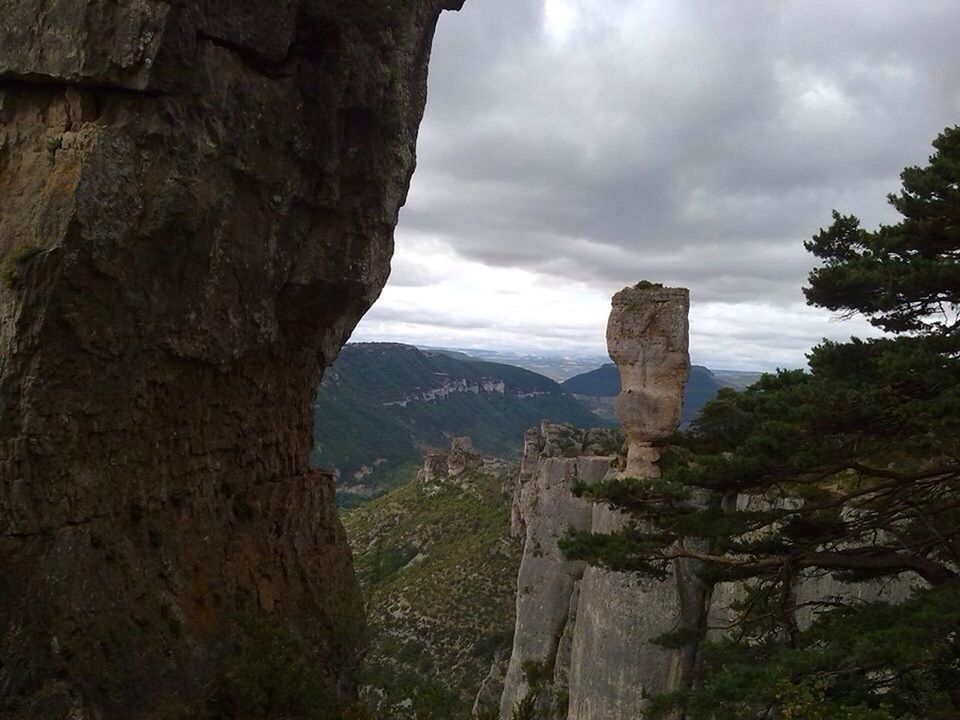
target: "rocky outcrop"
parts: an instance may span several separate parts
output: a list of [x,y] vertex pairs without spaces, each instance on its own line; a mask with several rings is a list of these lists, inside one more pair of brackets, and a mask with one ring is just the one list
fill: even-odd
[[[525,541],[518,581],[517,618],[513,649],[501,696],[500,719],[507,720],[533,709],[534,716],[554,720],[632,720],[642,715],[648,695],[679,689],[693,681],[698,646],[695,640],[680,648],[668,648],[654,642],[658,636],[685,628],[694,638],[730,624],[731,604],[743,598],[743,583],[727,583],[710,588],[699,579],[694,561],[674,561],[670,575],[661,581],[570,561],[559,550],[556,541],[570,529],[609,534],[623,528],[630,518],[604,505],[594,505],[571,494],[571,485],[617,477],[658,478],[661,447],[675,431],[681,416],[681,400],[688,371],[687,336],[688,291],[642,284],[615,294],[608,329],[608,347],[621,372],[621,392],[617,400],[617,412],[627,438],[625,458],[615,442],[591,446],[581,440],[590,434],[567,427],[545,425],[538,431],[528,432],[515,495],[511,532]],[[807,573],[798,578],[795,591],[798,602],[836,596],[895,599],[907,596],[912,580],[846,585],[826,574]],[[742,496],[728,499],[740,505],[769,506],[769,499]],[[812,622],[811,610],[805,607],[796,618],[802,628]],[[608,456],[593,457],[599,450]]]
[[349,554],[333,505],[331,478],[308,468],[313,387],[387,279],[394,227],[412,172],[432,35],[440,10],[459,6],[463,0],[413,0],[397,3],[315,0],[172,3],[160,0],[17,2],[0,0],[0,361],[0,716],[7,718],[155,718],[189,716],[200,699],[213,695],[237,636],[238,618],[252,616],[299,636],[315,653],[315,677],[328,688],[331,706],[349,687],[353,640],[360,623]]
[[[501,700],[500,717],[508,720],[520,703],[535,701],[542,715],[581,720],[616,720],[636,717],[644,704],[644,693],[654,687],[661,689],[683,676],[682,655],[652,644],[649,640],[685,621],[688,612],[699,611],[701,596],[683,599],[675,581],[654,582],[565,559],[556,541],[571,529],[610,532],[622,527],[627,518],[612,510],[572,496],[571,483],[592,483],[612,476],[658,477],[660,447],[679,425],[684,385],[688,374],[687,331],[688,295],[686,290],[637,286],[616,294],[608,327],[608,348],[621,370],[621,390],[616,409],[627,438],[625,460],[619,443],[607,443],[602,457],[580,457],[583,442],[566,442],[558,429],[545,426],[537,438],[528,434],[515,503],[514,532],[525,537],[524,553],[518,580],[517,622],[513,650]],[[535,470],[533,454],[539,449]]]
[[502,484],[501,491],[504,497],[509,498],[514,490],[512,476],[517,464],[497,458],[485,456],[475,450],[469,437],[452,438],[449,451],[445,452],[430,452],[425,455],[423,465],[417,474],[417,481],[424,486],[426,494],[432,494],[446,487],[456,487],[463,491],[479,492],[478,482],[482,486],[488,478],[499,478]]
[[622,437],[610,430],[580,431],[568,426],[544,423],[540,428],[526,433],[524,454],[515,490],[512,517],[512,533],[523,538],[524,547],[517,583],[516,622],[513,645],[500,702],[500,717],[510,718],[516,705],[534,695],[541,714],[552,713],[566,691],[572,638],[576,621],[578,589],[585,569],[584,563],[567,559],[558,546],[558,541],[571,529],[586,530],[591,528],[593,510],[590,502],[575,497],[570,490],[575,483],[596,483],[611,473],[611,461],[622,445]]
[[[695,647],[677,651],[651,643],[653,638],[680,627],[696,627],[708,594],[689,563],[677,562],[671,578],[660,581],[594,567],[588,568],[582,580],[572,662],[576,671],[571,673],[568,718],[579,720],[617,720],[637,717],[643,706],[645,693],[675,688],[689,676]],[[661,447],[674,433],[680,422],[684,388],[689,374],[688,335],[689,293],[684,289],[643,284],[622,290],[614,296],[607,331],[608,349],[621,374],[621,390],[616,403],[617,414],[628,440],[627,457],[621,477],[658,478]],[[630,518],[603,504],[593,507],[592,531],[602,533],[620,530]]]
[[[472,442],[469,437],[452,438],[449,452],[432,452],[425,455],[424,464],[418,474],[418,480],[425,485],[437,485],[451,482],[457,485],[457,479],[470,471],[483,469],[488,464],[497,466],[489,470],[494,474],[505,464],[501,461],[492,459],[488,460],[474,450]],[[469,484],[469,477],[465,480]]]
[[490,717],[498,714],[509,660],[509,650],[498,650],[495,654],[490,670],[482,682],[471,709],[471,716],[476,717]]

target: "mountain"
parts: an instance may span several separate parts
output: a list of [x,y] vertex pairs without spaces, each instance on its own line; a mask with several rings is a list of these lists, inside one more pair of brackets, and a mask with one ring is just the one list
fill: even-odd
[[607,360],[606,356],[591,356],[587,357],[574,355],[570,356],[555,354],[541,354],[469,348],[453,349],[421,346],[421,349],[433,352],[439,352],[456,356],[512,365],[533,371],[560,382],[591,369]]
[[763,373],[755,371],[725,370],[712,370],[713,374],[721,385],[727,387],[740,391],[759,380]]
[[614,363],[608,363],[600,367],[573,377],[565,381],[560,385],[573,394],[594,397],[616,397],[620,391],[620,378],[619,371]]
[[505,489],[512,487],[516,466],[482,460],[458,439],[449,454],[431,453],[419,474],[412,471],[405,484],[370,502],[345,512],[342,517],[355,558],[355,566],[365,596],[369,627],[369,638],[359,679],[363,698],[376,710],[377,716],[399,720],[438,718],[466,720],[496,652],[508,649],[514,625],[514,607],[521,546],[508,536],[511,500]]
[[521,452],[523,431],[545,419],[587,427],[607,424],[551,379],[521,368],[390,343],[363,343],[346,345],[317,390],[315,403],[314,448],[310,459],[314,466],[331,468],[338,476],[338,503],[345,507],[370,498],[396,484],[404,472],[417,464],[424,450],[446,447],[454,436],[469,435],[480,452],[499,457],[516,457]]
[[[620,374],[615,364],[609,363],[591,371],[572,377],[561,384],[562,388],[577,396],[595,413],[611,417],[613,409],[612,399],[620,393]],[[726,386],[726,382],[722,384],[710,369],[695,365],[691,367],[689,379],[685,387],[681,423],[685,425],[690,423],[696,416],[704,405],[715,397],[720,388]]]

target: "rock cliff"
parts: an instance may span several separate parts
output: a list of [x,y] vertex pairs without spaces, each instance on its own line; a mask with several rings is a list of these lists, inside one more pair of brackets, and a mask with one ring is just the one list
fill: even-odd
[[[674,577],[658,581],[596,567],[586,569],[581,587],[571,662],[575,670],[570,673],[568,718],[572,720],[624,720],[637,717],[644,703],[644,693],[674,688],[689,678],[695,647],[673,650],[651,643],[652,638],[680,627],[697,627],[708,597],[689,563],[679,562],[674,565]],[[608,351],[620,370],[621,391],[617,399],[616,412],[627,438],[627,456],[621,477],[658,478],[661,446],[675,433],[680,421],[684,388],[689,375],[688,334],[689,293],[685,289],[638,285],[615,294],[607,329]],[[592,532],[610,532],[623,528],[629,518],[603,504],[592,507]]]
[[696,591],[684,598],[676,581],[651,582],[566,559],[556,543],[569,529],[608,532],[621,527],[626,518],[609,509],[572,496],[572,483],[590,484],[618,474],[636,477],[658,477],[659,448],[679,425],[684,385],[689,371],[687,314],[689,305],[688,291],[657,286],[628,288],[615,295],[608,327],[608,349],[620,369],[622,389],[617,401],[617,412],[627,439],[625,459],[617,442],[599,446],[600,456],[581,456],[581,448],[589,446],[582,434],[562,448],[562,434],[548,426],[528,436],[515,499],[514,532],[524,537],[524,552],[518,579],[517,619],[513,650],[501,695],[500,717],[509,720],[518,706],[533,704],[541,715],[572,720],[617,720],[637,717],[646,690],[668,686],[682,678],[686,655],[654,646],[649,639],[676,626],[701,609],[703,599]]
[[[570,529],[604,533],[621,529],[629,518],[605,505],[595,505],[574,496],[571,486],[613,477],[658,478],[661,447],[674,432],[680,419],[682,394],[689,369],[687,346],[688,291],[643,284],[615,294],[608,327],[608,348],[621,373],[621,392],[617,400],[617,413],[627,439],[625,457],[615,442],[595,445],[585,441],[591,433],[550,425],[527,433],[524,454],[515,492],[511,531],[525,542],[518,579],[517,613],[513,649],[503,683],[499,714],[501,720],[533,716],[555,720],[633,720],[642,714],[648,694],[677,689],[693,681],[698,646],[695,641],[673,650],[652,642],[663,633],[684,629],[701,638],[708,628],[728,625],[731,604],[742,597],[743,584],[728,583],[709,588],[698,578],[693,561],[674,561],[671,575],[660,581],[594,567],[565,558],[556,541]],[[797,580],[796,593],[798,600],[842,596],[867,600],[904,598],[913,579],[848,585],[827,575],[810,573]],[[727,499],[738,504],[770,505],[770,499],[741,496]],[[797,613],[801,627],[812,621],[809,608]],[[490,677],[498,677],[496,663]]]
[[586,567],[583,562],[567,560],[558,546],[559,539],[571,529],[586,530],[592,528],[593,510],[591,504],[574,496],[570,490],[575,483],[593,483],[603,479],[616,467],[617,457],[623,444],[623,436],[612,429],[577,430],[568,425],[544,424],[526,434],[523,459],[515,488],[511,524],[512,534],[523,539],[524,548],[517,584],[516,623],[513,646],[505,674],[500,702],[500,717],[510,718],[516,705],[528,697],[542,716],[553,716],[565,702],[568,691],[572,641],[578,622],[580,588]]
[[433,31],[441,9],[458,9],[463,0],[358,1],[308,0],[169,2],[165,0],[0,0],[0,488],[0,718],[152,718],[196,716],[199,701],[217,693],[226,657],[236,651],[239,619],[251,616],[302,638],[314,654],[314,675],[326,687],[331,708],[349,689],[353,639],[361,623],[349,553],[334,510],[331,477],[309,469],[312,390],[388,277],[394,226],[412,173]]

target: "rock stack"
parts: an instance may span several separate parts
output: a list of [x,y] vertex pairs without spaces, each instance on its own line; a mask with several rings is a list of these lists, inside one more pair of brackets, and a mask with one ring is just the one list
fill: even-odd
[[618,367],[621,380],[621,391],[616,402],[617,416],[628,439],[626,476],[639,478],[659,476],[660,446],[675,433],[680,421],[684,388],[689,374],[688,331],[689,293],[687,289],[641,284],[621,290],[613,298],[607,329],[608,352]]
[[[695,648],[667,649],[652,642],[653,638],[681,627],[696,625],[705,600],[705,590],[688,565],[674,563],[674,575],[661,581],[591,566],[585,570],[582,582],[569,688],[569,710],[566,717],[572,720],[625,720],[639,716],[647,693],[673,689],[687,679]],[[613,298],[607,330],[608,351],[621,373],[621,392],[616,402],[617,414],[628,440],[626,466],[616,476],[645,479],[660,477],[661,446],[676,432],[680,420],[684,387],[689,374],[688,333],[689,294],[687,290],[644,283],[620,291]],[[593,505],[592,531],[600,533],[621,530],[631,519],[607,505]]]
[[570,488],[576,483],[591,484],[613,476],[658,477],[660,446],[675,432],[680,419],[683,391],[689,370],[687,317],[690,299],[686,290],[644,284],[622,290],[614,297],[607,335],[610,354],[620,369],[622,390],[616,409],[627,438],[627,460],[622,467],[619,442],[597,443],[597,431],[581,431],[545,424],[535,433],[528,433],[514,504],[513,532],[524,540],[524,552],[518,579],[517,616],[513,648],[501,696],[500,718],[509,720],[519,703],[535,704],[540,715],[571,720],[625,720],[637,717],[643,708],[645,691],[667,689],[683,678],[684,653],[655,646],[649,640],[684,621],[684,602],[676,579],[654,582],[568,560],[558,548],[558,540],[571,529],[610,532],[621,528],[628,518],[608,508],[574,497]]

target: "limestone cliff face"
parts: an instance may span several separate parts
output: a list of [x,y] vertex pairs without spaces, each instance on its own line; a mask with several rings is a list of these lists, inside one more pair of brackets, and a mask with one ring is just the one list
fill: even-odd
[[570,667],[571,640],[577,621],[579,588],[585,569],[584,563],[567,559],[558,547],[558,540],[571,529],[586,530],[591,528],[593,511],[590,503],[575,497],[570,491],[574,482],[595,483],[607,476],[622,444],[622,436],[610,430],[581,431],[571,427],[544,423],[540,428],[527,433],[523,458],[514,494],[512,532],[523,539],[523,554],[517,582],[516,622],[513,647],[505,675],[500,703],[500,717],[509,719],[516,705],[533,693],[537,698],[539,717],[554,713],[568,685],[567,673]]
[[[500,717],[509,720],[518,703],[535,701],[542,715],[567,720],[624,720],[637,717],[644,704],[644,691],[664,689],[682,680],[688,654],[662,649],[649,641],[684,622],[703,608],[703,592],[672,579],[659,583],[566,560],[557,547],[557,540],[570,529],[608,532],[621,528],[627,519],[615,511],[574,497],[570,492],[572,482],[592,483],[612,476],[658,477],[659,446],[675,431],[680,419],[684,384],[689,371],[687,314],[689,303],[687,290],[656,287],[628,288],[614,296],[608,331],[609,352],[620,368],[622,389],[616,408],[627,438],[626,459],[619,458],[621,447],[611,444],[603,457],[553,458],[557,431],[545,426],[538,437],[528,434],[515,503],[514,532],[525,537],[524,553],[518,580],[517,620],[513,650],[501,700]],[[569,455],[584,443],[568,443]]]
[[[494,393],[502,395],[506,393],[506,385],[504,381],[491,378],[484,378],[476,381],[460,379],[446,381],[437,387],[424,390],[400,400],[385,402],[381,403],[385,407],[391,407],[395,406],[406,407],[413,402],[429,402],[443,399],[459,393],[486,394]],[[544,393],[528,393],[514,392],[516,396],[521,398]]]
[[463,0],[351,1],[328,0],[64,1],[0,0],[0,464],[0,717],[153,718],[172,716],[210,694],[241,615],[271,616],[319,650],[317,671],[335,695],[348,690],[353,637],[360,625],[349,553],[333,509],[331,478],[308,470],[312,390],[388,277],[393,231],[412,171],[432,36],[441,9],[456,9]]

